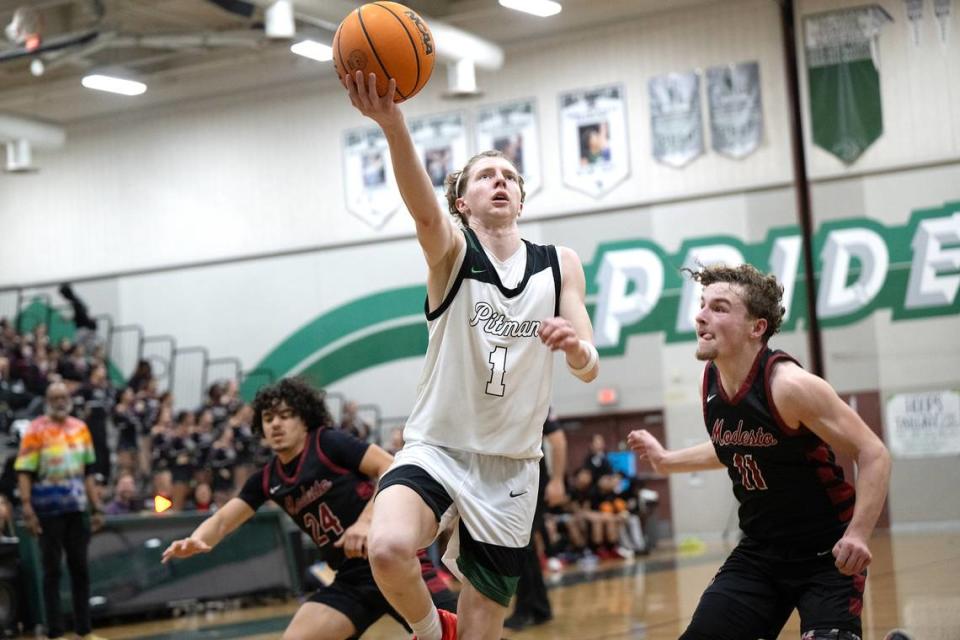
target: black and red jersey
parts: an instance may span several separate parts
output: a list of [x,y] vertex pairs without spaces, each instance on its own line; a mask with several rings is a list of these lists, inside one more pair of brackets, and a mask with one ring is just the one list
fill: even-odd
[[320,550],[322,559],[334,569],[339,569],[346,559],[342,549],[333,546],[345,530],[355,523],[374,493],[374,483],[359,471],[361,461],[370,445],[342,431],[323,428],[308,433],[304,449],[298,457],[284,465],[276,456],[248,479],[238,496],[256,511],[268,498],[279,505],[314,542]]
[[855,502],[855,489],[846,481],[830,446],[804,426],[794,430],[786,426],[773,402],[770,383],[774,367],[782,361],[797,362],[791,355],[764,347],[759,353],[748,376],[734,397],[728,397],[719,381],[719,372],[712,362],[707,364],[704,376],[702,401],[706,428],[719,460],[726,466],[739,504],[740,527],[747,536],[761,542],[801,549],[822,549],[831,547],[842,535],[852,516]]

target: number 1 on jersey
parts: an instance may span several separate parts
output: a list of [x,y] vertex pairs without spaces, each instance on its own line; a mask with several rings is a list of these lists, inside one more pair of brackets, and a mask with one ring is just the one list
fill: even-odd
[[502,346],[498,346],[489,354],[488,361],[491,366],[491,376],[489,381],[486,385],[486,393],[492,395],[503,397],[505,390],[504,380],[505,372],[505,367],[507,352],[507,348]]

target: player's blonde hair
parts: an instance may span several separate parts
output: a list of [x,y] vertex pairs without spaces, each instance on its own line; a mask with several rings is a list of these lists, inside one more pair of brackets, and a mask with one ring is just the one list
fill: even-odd
[[445,181],[446,190],[445,194],[450,214],[459,219],[462,224],[467,225],[467,219],[457,210],[456,202],[465,191],[470,178],[470,171],[477,162],[485,158],[501,158],[508,161],[517,173],[521,196],[521,204],[525,201],[524,179],[514,163],[503,152],[496,150],[488,150],[474,155],[460,171],[450,172]]

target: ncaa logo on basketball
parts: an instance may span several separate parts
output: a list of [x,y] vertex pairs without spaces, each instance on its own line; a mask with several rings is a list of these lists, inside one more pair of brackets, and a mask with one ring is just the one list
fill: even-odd
[[405,13],[410,20],[413,21],[419,32],[420,32],[426,54],[433,54],[432,35],[420,17],[415,12],[407,10]]

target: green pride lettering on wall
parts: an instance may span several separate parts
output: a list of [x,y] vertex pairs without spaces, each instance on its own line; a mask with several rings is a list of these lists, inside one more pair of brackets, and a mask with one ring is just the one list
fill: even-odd
[[[763,243],[749,244],[728,235],[686,239],[676,253],[669,253],[650,240],[632,239],[599,244],[592,262],[585,265],[588,302],[597,345],[604,356],[625,354],[629,335],[663,331],[669,343],[695,339],[694,316],[699,306],[700,286],[681,274],[680,268],[717,263],[750,263],[777,276],[784,287],[785,331],[807,316],[806,290],[799,228],[792,226],[772,229]],[[814,237],[817,309],[823,328],[851,325],[880,309],[891,309],[894,321],[960,314],[960,200],[935,208],[914,211],[907,225],[887,227],[868,218],[831,221],[820,227]],[[298,373],[322,387],[362,370],[388,362],[425,353],[428,340],[423,310],[425,286],[417,285],[375,293],[322,313],[286,339],[255,367],[273,378]],[[244,383],[244,395],[252,394],[264,378],[253,376]]]

